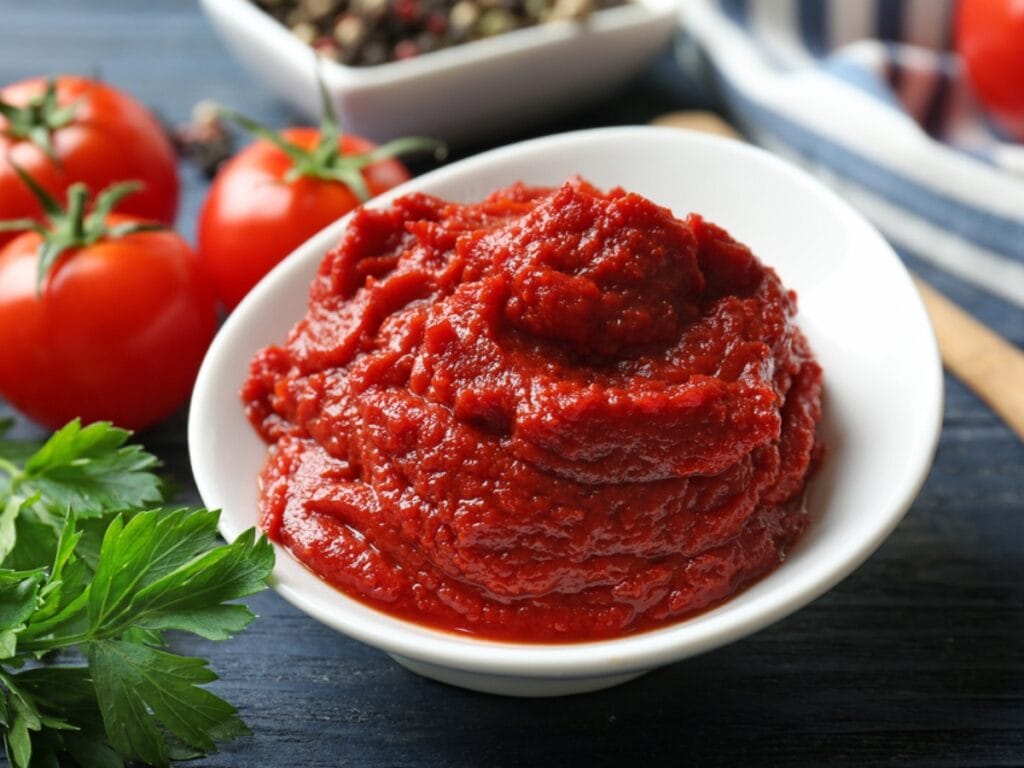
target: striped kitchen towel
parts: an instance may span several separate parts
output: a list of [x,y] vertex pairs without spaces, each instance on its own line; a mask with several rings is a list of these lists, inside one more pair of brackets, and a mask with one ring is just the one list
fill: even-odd
[[727,110],[752,140],[809,168],[873,221],[904,257],[932,265],[1019,308],[1024,308],[1024,147],[997,135],[972,98],[960,62],[951,49],[953,0],[682,0],[684,33],[678,51],[684,68],[703,67],[715,84]]

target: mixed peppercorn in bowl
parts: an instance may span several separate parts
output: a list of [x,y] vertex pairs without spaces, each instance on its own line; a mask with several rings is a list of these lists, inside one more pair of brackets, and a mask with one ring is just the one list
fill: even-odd
[[318,54],[343,64],[353,66],[372,66],[408,58],[542,24],[558,21],[574,21],[585,23],[593,13],[624,4],[628,0],[251,0],[284,25],[300,40],[310,45]]
[[231,53],[280,97],[311,118],[320,116],[319,73],[344,129],[378,141],[417,134],[456,144],[482,140],[491,142],[522,127],[570,112],[610,93],[627,82],[667,46],[676,28],[678,7],[674,0],[637,0],[588,13],[582,22],[577,14],[606,0],[514,0],[506,5],[486,6],[483,0],[386,0],[345,0],[344,9],[333,0],[315,0],[320,6],[291,13],[291,0],[277,12],[284,23],[247,0],[200,0],[201,6]]

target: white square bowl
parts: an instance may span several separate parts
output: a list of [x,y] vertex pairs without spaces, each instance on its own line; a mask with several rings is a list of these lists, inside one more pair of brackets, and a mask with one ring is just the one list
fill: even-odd
[[[676,0],[632,0],[625,5],[597,12],[584,22],[560,21],[531,27],[402,60],[369,67],[350,67],[325,59],[319,69],[344,130],[382,141],[406,135],[425,135],[453,143],[482,140],[566,111],[611,92],[641,70],[668,42],[676,27],[678,8]],[[315,55],[310,47],[248,0],[200,0],[201,6],[230,52],[273,92],[311,119],[320,116],[320,99],[315,77]]]

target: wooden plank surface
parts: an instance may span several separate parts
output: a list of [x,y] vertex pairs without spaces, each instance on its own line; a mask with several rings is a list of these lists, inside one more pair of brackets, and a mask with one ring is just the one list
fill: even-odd
[[[1024,447],[984,405],[947,377],[946,420],[934,469],[907,518],[875,556],[840,586],[802,611],[747,640],[665,669],[610,691],[552,701],[511,700],[466,692],[415,677],[378,652],[320,626],[269,592],[252,601],[261,619],[236,639],[223,644],[183,640],[179,650],[208,656],[221,678],[215,688],[239,707],[255,734],[194,765],[206,768],[290,766],[517,766],[562,765],[1001,766],[1024,765]],[[275,125],[284,125],[289,114],[226,56],[191,0],[37,0],[5,0],[0,17],[0,83],[54,71],[96,72],[180,122],[199,98],[215,98]],[[646,121],[663,111],[704,106],[679,81],[668,56],[614,99],[535,132],[602,124]],[[1019,345],[1024,343],[1024,313],[916,263],[915,268],[945,293]],[[184,501],[197,501],[187,466],[183,413],[141,438],[182,485]],[[179,228],[190,237],[206,183],[187,167]]]

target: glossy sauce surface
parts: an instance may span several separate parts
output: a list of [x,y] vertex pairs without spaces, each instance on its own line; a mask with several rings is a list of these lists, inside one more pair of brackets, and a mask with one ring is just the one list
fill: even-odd
[[307,566],[343,591],[389,613],[441,628],[501,639],[552,643],[613,637],[667,624],[718,603],[777,566],[806,527],[802,492],[818,451],[814,433],[821,409],[821,372],[795,323],[796,298],[747,248],[695,214],[681,220],[652,202],[619,189],[604,193],[578,179],[554,189],[513,186],[470,206],[419,195],[400,198],[389,209],[357,211],[340,244],[326,256],[312,285],[308,311],[281,347],[270,347],[256,356],[242,394],[251,421],[273,448],[261,477],[261,526]]

